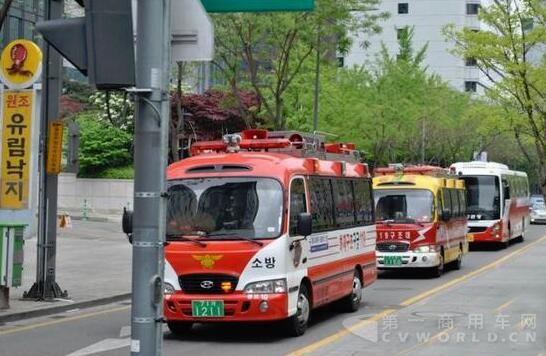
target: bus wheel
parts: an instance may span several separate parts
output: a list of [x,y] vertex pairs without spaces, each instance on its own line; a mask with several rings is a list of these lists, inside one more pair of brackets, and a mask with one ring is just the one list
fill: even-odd
[[438,278],[443,274],[444,270],[444,259],[443,252],[442,252],[439,257],[440,261],[438,266],[432,268],[432,277],[437,278]]
[[357,311],[359,309],[362,299],[362,288],[363,284],[358,270],[355,270],[353,279],[352,284],[352,290],[350,294],[338,301],[338,309],[343,312],[348,312],[348,313]]
[[171,322],[167,322],[167,325],[172,334],[173,334],[177,336],[182,336],[186,335],[190,332],[193,325],[193,323],[192,322],[180,321],[169,321]]
[[462,266],[463,253],[463,249],[461,245],[458,257],[453,263],[453,269],[456,270],[460,270]]
[[523,219],[522,226],[522,228],[521,235],[516,238],[515,241],[519,243],[524,242],[525,238],[525,219]]
[[296,314],[287,319],[287,330],[290,335],[295,337],[300,336],[304,334],[307,328],[310,315],[311,308],[309,296],[309,292],[306,285],[302,284],[299,289],[297,304],[297,310]]

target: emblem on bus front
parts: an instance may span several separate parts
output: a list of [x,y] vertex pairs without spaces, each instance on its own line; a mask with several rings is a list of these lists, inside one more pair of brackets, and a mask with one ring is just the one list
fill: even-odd
[[205,280],[200,283],[201,288],[206,289],[211,289],[213,287],[214,283],[214,282],[209,280]]
[[224,255],[192,255],[193,258],[197,261],[199,261],[202,267],[208,269],[212,269],[217,261],[221,259]]

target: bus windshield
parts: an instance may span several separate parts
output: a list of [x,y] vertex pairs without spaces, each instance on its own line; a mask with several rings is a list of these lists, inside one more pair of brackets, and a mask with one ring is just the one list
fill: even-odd
[[188,179],[169,182],[169,196],[167,210],[167,227],[166,231],[168,236],[185,235],[193,235],[208,239],[237,239],[238,237],[246,239],[274,238],[279,236],[281,232],[283,201],[283,191],[279,182],[273,179],[261,178],[233,178],[210,178]]
[[434,197],[431,191],[422,189],[398,189],[394,190],[384,189],[377,189],[374,193],[377,221],[389,221],[397,223],[419,223],[432,222],[434,214]]
[[500,218],[500,187],[499,178],[495,176],[464,176],[461,178],[465,181],[465,185],[467,192],[467,213],[470,220],[494,220]]

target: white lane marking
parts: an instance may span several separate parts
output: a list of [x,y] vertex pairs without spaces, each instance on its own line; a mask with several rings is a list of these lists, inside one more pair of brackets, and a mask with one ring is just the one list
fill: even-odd
[[131,341],[129,337],[131,332],[130,326],[125,326],[120,329],[120,338],[116,339],[113,338],[105,339],[81,349],[75,351],[65,356],[86,356],[104,352],[118,349],[128,347],[131,345]]
[[125,326],[121,328],[119,337],[121,338],[128,337],[131,335],[131,326]]

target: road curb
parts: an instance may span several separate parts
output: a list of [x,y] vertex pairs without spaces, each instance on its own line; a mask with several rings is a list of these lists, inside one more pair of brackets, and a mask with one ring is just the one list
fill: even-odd
[[41,309],[24,311],[25,312],[14,312],[3,315],[0,315],[0,324],[10,322],[55,314],[75,309],[80,309],[93,307],[126,300],[131,297],[131,293],[126,293],[108,297],[66,304]]

